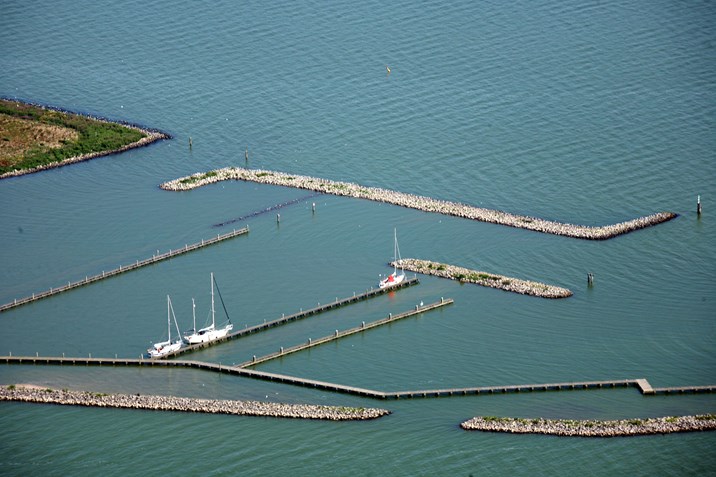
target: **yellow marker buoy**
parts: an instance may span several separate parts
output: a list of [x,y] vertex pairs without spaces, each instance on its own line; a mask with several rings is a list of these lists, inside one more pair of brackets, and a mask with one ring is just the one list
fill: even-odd
[[389,75],[391,72],[390,68],[386,65],[387,74]]

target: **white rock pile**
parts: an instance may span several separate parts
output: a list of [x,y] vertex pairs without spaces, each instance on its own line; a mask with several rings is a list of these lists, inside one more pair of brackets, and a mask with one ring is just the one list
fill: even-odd
[[[573,295],[572,291],[568,289],[546,284],[469,269],[462,267],[426,260],[407,258],[400,262],[404,269],[418,273],[427,274],[488,287],[496,288],[516,293],[546,298],[565,298]],[[396,262],[391,262],[392,267]]]
[[702,415],[638,419],[616,420],[555,420],[538,418],[534,419],[487,417],[475,417],[460,424],[463,429],[493,432],[543,434],[562,436],[595,437],[610,437],[676,433],[681,432],[716,430],[716,414],[711,414]]
[[274,171],[228,167],[173,180],[159,185],[162,189],[176,191],[188,190],[225,180],[240,180],[305,189],[319,192],[383,202],[424,211],[437,213],[502,225],[576,238],[595,240],[603,240],[673,219],[678,215],[670,212],[662,212],[616,224],[601,226],[587,226],[564,223],[525,216],[453,202],[378,188],[307,176],[295,175]]
[[109,394],[39,388],[35,386],[12,386],[0,386],[0,401],[12,401],[83,406],[119,408],[220,414],[326,420],[365,420],[378,418],[391,413],[383,409],[297,404],[288,404],[253,401],[215,400],[168,396],[129,394]]

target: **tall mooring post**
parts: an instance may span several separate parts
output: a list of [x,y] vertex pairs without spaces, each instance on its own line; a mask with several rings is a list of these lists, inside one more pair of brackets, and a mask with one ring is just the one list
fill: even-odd
[[700,216],[702,211],[702,208],[700,200],[700,195],[698,195],[697,198],[697,216]]

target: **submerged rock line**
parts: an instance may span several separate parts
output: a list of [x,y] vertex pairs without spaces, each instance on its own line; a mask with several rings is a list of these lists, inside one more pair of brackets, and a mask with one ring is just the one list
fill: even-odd
[[199,399],[173,396],[110,394],[63,390],[45,389],[34,386],[29,387],[12,385],[0,387],[0,401],[13,401],[52,404],[135,409],[236,415],[326,420],[365,420],[378,418],[391,413],[384,409],[300,404],[288,404],[253,401]]
[[594,240],[603,240],[668,221],[678,216],[671,212],[661,212],[612,225],[596,226],[577,225],[514,214],[502,211],[477,207],[455,202],[442,200],[379,188],[307,176],[295,175],[274,171],[228,167],[172,180],[161,184],[159,188],[172,191],[183,191],[226,180],[237,180],[250,181],[265,184],[299,188],[336,195],[372,200],[424,211],[437,213],[529,230],[575,238]]

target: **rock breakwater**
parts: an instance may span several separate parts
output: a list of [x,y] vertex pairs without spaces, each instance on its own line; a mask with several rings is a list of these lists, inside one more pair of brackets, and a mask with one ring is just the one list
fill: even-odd
[[596,420],[568,420],[532,419],[489,417],[475,417],[460,424],[463,429],[494,432],[541,434],[564,436],[591,437],[610,437],[661,434],[698,431],[716,430],[716,414],[711,414],[702,415],[604,421]]
[[574,238],[594,240],[603,240],[674,219],[678,215],[671,212],[661,212],[612,225],[598,226],[588,226],[557,222],[495,210],[384,189],[307,176],[295,175],[274,171],[228,167],[173,180],[160,184],[161,189],[175,191],[183,191],[226,180],[239,180],[306,189],[331,194],[383,202],[424,211],[444,214],[463,218]]
[[[426,260],[408,258],[401,261],[402,267],[409,271],[441,277],[498,289],[521,294],[547,298],[564,298],[572,296],[572,292],[568,289],[546,284],[469,269],[462,267]],[[391,262],[392,267],[396,262]]]
[[170,396],[144,395],[109,394],[39,388],[35,386],[11,386],[0,386],[0,401],[12,401],[81,406],[188,412],[219,414],[325,420],[365,420],[378,418],[391,413],[383,409],[297,404],[287,404],[253,401],[218,400],[200,399]]

